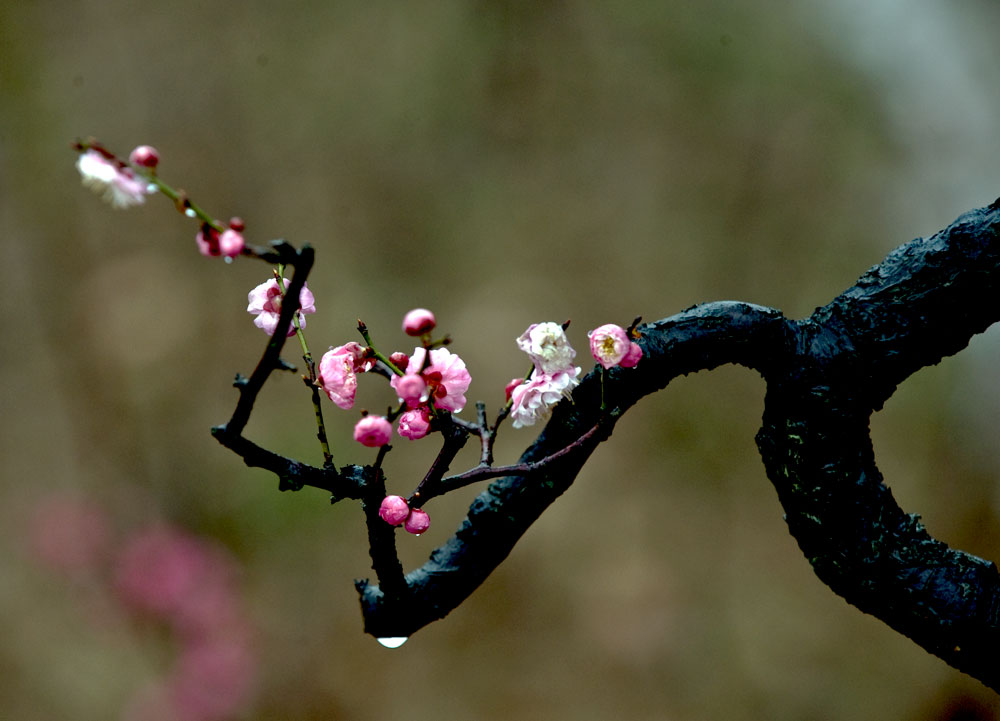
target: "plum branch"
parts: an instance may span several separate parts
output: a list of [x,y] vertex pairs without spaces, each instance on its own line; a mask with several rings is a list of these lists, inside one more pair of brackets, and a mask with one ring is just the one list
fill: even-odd
[[612,370],[604,380],[604,394],[613,407],[602,415],[600,372],[591,372],[573,393],[573,404],[561,404],[539,438],[520,458],[523,465],[565,450],[589,428],[598,427],[594,435],[536,473],[514,472],[495,481],[476,498],[454,535],[433,552],[427,563],[406,575],[406,593],[390,598],[365,580],[357,582],[367,631],[377,636],[405,637],[448,613],[472,593],[507,555],[527,528],[571,484],[596,445],[609,437],[617,418],[642,397],[662,389],[677,376],[734,362],[759,372],[767,384],[762,427],[756,439],[766,471],[785,510],[788,527],[820,579],[849,602],[995,690],[1000,690],[1000,667],[994,658],[1000,641],[1000,576],[994,563],[952,548],[930,536],[915,516],[899,508],[876,466],[869,431],[869,418],[910,374],[964,348],[972,337],[1000,319],[1000,200],[986,208],[967,212],[938,234],[902,245],[845,292],[805,320],[788,320],[777,310],[739,302],[711,302],[639,328],[644,363],[632,371]]
[[[903,244],[859,278],[856,284],[803,320],[789,320],[778,310],[738,301],[707,302],[653,323],[603,326],[592,333],[591,351],[600,364],[577,384],[572,351],[559,324],[545,323],[550,356],[530,354],[534,365],[489,425],[484,403],[477,403],[475,423],[457,417],[470,378],[463,365],[436,365],[430,354],[460,362],[429,336],[436,322],[428,310],[415,309],[407,334],[422,337],[414,356],[380,353],[363,322],[358,327],[367,347],[352,342],[331,353],[336,363],[318,374],[302,332],[304,313],[315,310],[305,284],[315,260],[313,248],[275,241],[265,248],[245,244],[241,219],[231,219],[227,228],[155,175],[158,153],[147,145],[135,149],[126,163],[92,139],[74,144],[83,181],[119,208],[137,205],[157,190],[172,200],[179,212],[200,223],[197,245],[204,255],[256,258],[276,265],[274,287],[257,286],[269,298],[256,322],[271,336],[251,376],[236,375],[237,402],[229,421],[211,429],[215,438],[249,465],[275,473],[282,491],[314,486],[329,493],[332,501],[359,499],[366,519],[371,560],[378,581],[357,580],[365,631],[381,639],[404,639],[459,606],[507,556],[523,534],[573,482],[595,448],[610,438],[619,419],[642,398],[662,389],[679,376],[728,364],[740,364],[762,375],[767,388],[757,445],[768,477],[776,489],[790,531],[819,578],[837,594],[991,688],[1000,691],[1000,665],[993,659],[1000,640],[1000,576],[994,563],[950,547],[929,535],[916,514],[906,514],[896,503],[877,466],[869,429],[870,418],[911,374],[963,349],[973,336],[1000,319],[1000,202],[966,213],[934,236]],[[275,453],[243,436],[258,395],[274,371],[293,369],[280,355],[291,332],[299,336],[324,460],[322,468]],[[356,439],[379,448],[375,464],[335,466],[328,447],[319,399],[320,386],[343,409],[354,405],[353,373],[372,370],[390,379],[402,404],[384,417],[364,416],[355,428]],[[419,567],[405,574],[395,547],[395,524],[383,512],[391,499],[400,518],[423,512],[419,507],[438,496],[479,481],[492,481],[475,499],[454,533]],[[439,431],[443,443],[435,460],[409,498],[387,497],[383,467],[392,421],[408,409],[420,408],[422,425],[412,438]],[[511,414],[517,427],[544,418],[554,404],[551,419],[515,465],[493,466],[493,446],[502,422]],[[448,476],[451,464],[473,435],[480,439],[479,465]],[[523,400],[529,385],[545,400],[539,413],[513,403],[514,395]],[[341,380],[332,386],[326,373],[342,372]],[[284,267],[294,269],[286,286]]]

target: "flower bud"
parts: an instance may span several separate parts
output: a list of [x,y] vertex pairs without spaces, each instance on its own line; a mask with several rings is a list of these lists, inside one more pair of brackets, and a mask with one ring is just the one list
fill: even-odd
[[159,155],[157,150],[151,146],[145,145],[141,145],[132,150],[129,157],[129,162],[133,165],[145,168],[152,169],[158,165],[159,159]]
[[407,411],[400,415],[397,431],[400,436],[412,440],[416,440],[424,437],[429,433],[431,420],[427,407],[423,406],[412,410]]
[[520,385],[524,382],[524,378],[514,378],[506,385],[505,390],[505,396],[507,401],[510,401],[514,389]]
[[219,235],[217,231],[206,223],[201,226],[196,236],[196,243],[198,248],[202,255],[209,256],[219,256],[221,253],[219,246]]
[[421,375],[414,373],[409,373],[401,377],[397,377],[395,387],[398,396],[401,402],[405,402],[408,408],[414,409],[427,399],[427,385]]
[[367,415],[358,422],[354,429],[354,439],[367,447],[380,447],[388,444],[391,437],[392,428],[388,420],[384,416]]
[[621,367],[626,368],[631,368],[637,365],[643,354],[641,347],[632,340],[628,351],[620,363]]
[[245,228],[245,224],[242,218],[234,216],[230,219],[229,223],[229,227],[234,230],[238,232],[242,233]]
[[228,258],[231,258],[241,254],[245,246],[245,242],[242,234],[236,230],[231,228],[222,232],[218,240],[218,246],[220,253]]
[[430,522],[428,514],[420,509],[413,509],[406,518],[404,527],[407,532],[418,535],[424,532],[429,528]]
[[395,495],[387,495],[381,503],[379,510],[379,516],[387,523],[393,526],[397,526],[403,523],[411,512],[405,500],[401,496]]
[[608,369],[618,365],[630,350],[630,340],[625,330],[620,326],[613,324],[605,324],[589,332],[591,354],[604,368]]
[[405,315],[402,326],[403,330],[407,335],[414,336],[420,336],[433,330],[436,326],[436,320],[434,314],[429,310],[422,308],[418,308],[410,311]]
[[396,351],[389,355],[389,361],[398,369],[405,371],[409,361],[409,357],[404,353]]

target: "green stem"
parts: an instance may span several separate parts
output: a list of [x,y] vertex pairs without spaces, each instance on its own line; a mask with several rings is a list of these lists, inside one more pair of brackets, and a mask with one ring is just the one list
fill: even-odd
[[[318,430],[317,437],[320,443],[326,467],[334,465],[325,428],[317,379],[316,368],[303,331],[300,324],[298,310],[292,317],[292,323],[301,347],[309,378],[304,379],[312,391],[312,401]],[[283,275],[285,267],[282,263],[277,266],[276,279],[283,301],[286,293]]]

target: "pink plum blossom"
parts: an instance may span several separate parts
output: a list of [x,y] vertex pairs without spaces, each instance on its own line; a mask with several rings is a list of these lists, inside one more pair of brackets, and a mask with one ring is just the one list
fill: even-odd
[[388,420],[384,416],[366,415],[354,427],[354,439],[366,447],[380,447],[388,444],[391,438],[392,427]]
[[121,165],[94,149],[88,149],[79,156],[77,164],[84,185],[100,195],[115,208],[127,208],[144,203],[145,195],[151,192],[146,182],[136,177],[132,169]]
[[402,326],[403,330],[407,335],[414,336],[420,336],[424,334],[429,333],[436,327],[436,319],[434,315],[430,310],[422,308],[418,308],[410,311],[405,315]]
[[387,495],[381,503],[379,510],[379,516],[387,523],[393,526],[397,526],[403,523],[411,512],[406,501],[401,496],[395,495]]
[[[254,320],[254,324],[269,335],[274,335],[281,310],[282,292],[276,279],[272,278],[253,289],[248,295],[248,312],[257,316]],[[306,322],[304,314],[315,313],[315,303],[313,294],[304,284],[299,296],[300,307],[297,313],[300,326],[305,328]],[[291,336],[296,331],[291,323],[287,335]],[[289,282],[282,278],[283,286],[287,289]]]
[[543,373],[535,375],[528,381],[517,386],[511,391],[511,409],[512,427],[517,428],[534,425],[539,420],[547,420],[551,414],[552,407],[562,399],[570,396],[571,390],[580,383],[576,377],[580,371],[578,367],[571,372],[560,372],[550,376]]
[[[421,374],[428,388],[429,398],[435,407],[450,412],[460,412],[466,404],[465,394],[471,382],[471,377],[463,360],[445,348],[432,349],[429,353],[429,363],[425,368],[424,364],[428,352],[425,348],[417,347],[409,358],[405,374]],[[399,395],[398,385],[402,377],[394,376],[389,382]]]
[[518,347],[529,355],[537,371],[544,374],[572,371],[574,367],[573,363],[576,353],[569,343],[564,330],[560,324],[553,322],[546,322],[531,325],[517,340]]
[[418,535],[424,532],[429,528],[430,522],[429,515],[421,509],[413,509],[409,514],[405,521],[404,527],[406,531],[412,534]]
[[630,340],[625,330],[620,326],[613,324],[605,324],[589,332],[590,346],[592,357],[606,369],[616,366],[626,357],[630,350]]
[[332,348],[320,359],[317,382],[334,404],[345,410],[353,407],[357,388],[357,373],[369,371],[373,366],[375,359],[367,354],[366,349],[356,342],[352,341],[344,345]]
[[416,440],[424,437],[428,434],[430,427],[430,415],[427,406],[422,406],[415,409],[409,410],[400,415],[398,425],[397,431],[400,436],[412,440]]

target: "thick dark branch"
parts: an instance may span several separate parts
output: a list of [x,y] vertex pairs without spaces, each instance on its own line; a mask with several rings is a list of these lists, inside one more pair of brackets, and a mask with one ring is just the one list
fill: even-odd
[[407,591],[401,598],[388,600],[375,585],[359,583],[366,631],[378,636],[407,636],[459,605],[507,555],[521,535],[572,482],[595,446],[609,436],[618,417],[642,396],[657,391],[676,376],[733,362],[758,370],[768,383],[763,426],[757,440],[767,472],[786,510],[789,528],[821,579],[850,602],[881,619],[953,665],[1000,690],[1000,665],[994,660],[1000,642],[1000,580],[994,565],[932,539],[914,517],[900,510],[877,470],[868,430],[868,418],[909,374],[963,348],[972,336],[1000,318],[1000,201],[988,208],[967,213],[937,235],[901,246],[838,298],[803,322],[787,321],[778,311],[738,302],[709,303],[639,328],[645,356],[636,369],[612,369],[605,382],[605,397],[613,404],[607,417],[601,418],[599,377],[591,372],[574,392],[573,403],[561,403],[548,426],[519,462],[529,464],[563,449],[600,421],[601,430],[592,440],[531,476],[511,475],[497,480],[475,500],[456,533],[420,568],[407,575]]
[[380,637],[407,637],[423,626],[446,615],[472,593],[507,556],[517,541],[538,517],[570,485],[595,447],[609,436],[619,415],[640,397],[663,387],[676,375],[729,362],[754,366],[763,361],[754,348],[769,345],[785,337],[786,324],[779,312],[745,303],[720,302],[697,307],[646,328],[642,342],[648,357],[635,369],[616,369],[607,374],[604,394],[620,404],[602,416],[600,376],[591,372],[573,393],[573,403],[561,402],[542,434],[519,460],[526,465],[553,455],[580,439],[590,427],[601,427],[571,453],[546,464],[542,470],[526,475],[513,475],[498,479],[477,497],[456,533],[433,553],[428,563],[407,575],[407,591],[403,597],[389,600],[376,585],[358,583],[367,632]]

